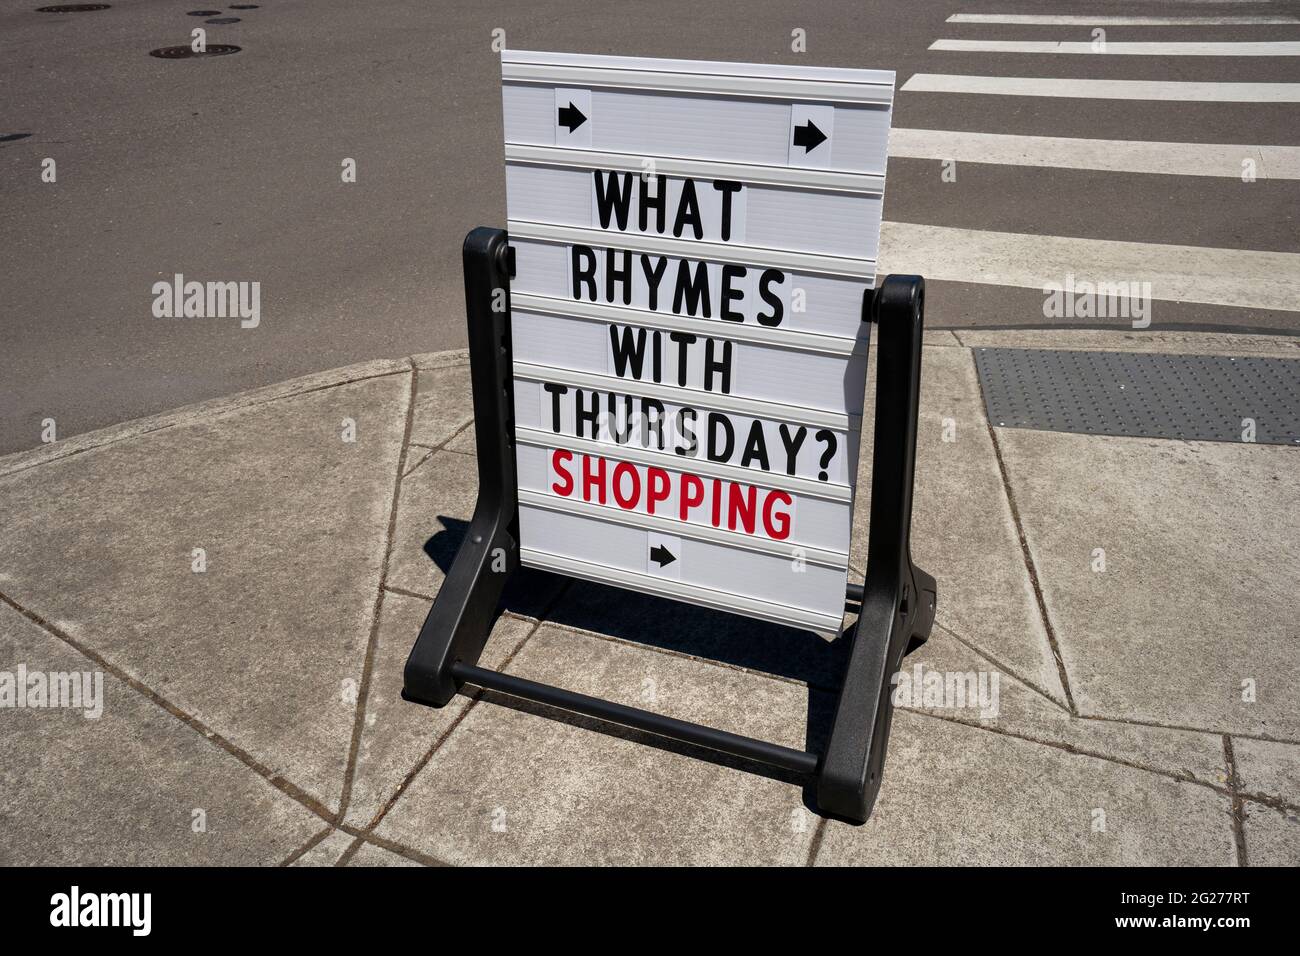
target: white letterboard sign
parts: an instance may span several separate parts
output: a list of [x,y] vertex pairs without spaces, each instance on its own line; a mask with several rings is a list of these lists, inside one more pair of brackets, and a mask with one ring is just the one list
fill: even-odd
[[894,72],[507,51],[502,56],[509,236],[516,255],[511,294],[521,557],[523,564],[829,634],[842,624],[864,392],[868,326],[861,321],[864,291],[874,285]]

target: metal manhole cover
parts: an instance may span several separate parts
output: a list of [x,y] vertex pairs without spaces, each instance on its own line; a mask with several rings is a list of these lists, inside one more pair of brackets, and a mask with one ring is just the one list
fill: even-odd
[[1300,360],[1269,357],[983,348],[974,350],[989,421],[996,426],[1088,434],[1207,441],[1253,441],[1267,444],[1300,445]]
[[195,17],[211,17],[218,16],[223,12],[220,10],[197,10],[187,12],[187,15]]
[[167,59],[196,58],[226,55],[240,52],[242,48],[236,45],[214,44],[209,44],[203,52],[196,52],[189,46],[178,46],[161,48],[150,51],[149,56]]
[[59,13],[90,12],[108,9],[112,6],[109,4],[64,4],[62,5],[54,5],[36,8],[36,12]]

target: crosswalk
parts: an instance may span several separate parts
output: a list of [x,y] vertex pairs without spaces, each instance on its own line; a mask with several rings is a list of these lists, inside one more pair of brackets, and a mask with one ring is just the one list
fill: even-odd
[[[968,23],[985,36],[936,38],[928,47],[939,57],[954,54],[959,71],[913,73],[899,92],[977,98],[980,129],[895,128],[890,143],[891,158],[935,160],[947,167],[965,162],[1004,167],[1045,167],[1110,174],[1098,182],[1127,190],[1133,203],[1149,203],[1153,219],[1164,215],[1159,199],[1174,183],[1185,197],[1184,177],[1203,182],[1218,217],[1241,206],[1230,189],[1249,190],[1256,181],[1300,181],[1300,146],[1265,141],[1253,143],[1215,141],[1214,111],[1259,111],[1261,140],[1278,135],[1278,117],[1291,132],[1300,127],[1300,68],[1300,17],[1273,13],[1203,16],[1122,16],[1075,13],[1008,14],[971,12],[949,15],[944,30],[959,33]],[[1218,231],[1243,247],[1135,240],[1136,236],[1072,236],[1056,196],[1031,197],[1043,205],[1041,232],[959,228],[944,224],[886,221],[882,230],[880,271],[912,272],[945,282],[1047,289],[1065,279],[1102,283],[1146,281],[1155,300],[1280,313],[1300,313],[1300,234],[1285,238],[1287,222],[1294,232],[1300,197],[1293,193],[1284,205],[1244,213],[1240,230],[1222,222]],[[1113,101],[1112,111],[1135,109],[1137,102],[1170,104],[1169,109],[1206,111],[1203,142],[1161,141],[1158,137],[1096,138],[1090,129],[1072,129],[1072,109],[1063,103],[1051,121],[1060,135],[1024,135],[1016,131],[1026,98]],[[1069,74],[1085,53],[1134,62],[1122,78]],[[1199,27],[1207,34],[1203,39],[1144,39],[1138,28]],[[1124,27],[1125,39],[1096,42],[1068,36],[1093,27]],[[1250,249],[1252,233],[1271,217],[1284,227],[1259,249]],[[1244,74],[1230,66],[1241,57],[1263,58],[1260,68]],[[1015,38],[987,35],[999,24],[1017,29]],[[1025,27],[1040,27],[1041,38],[1024,39]],[[1041,54],[1042,68],[1019,76]],[[1229,38],[1213,37],[1218,27],[1232,31]],[[1205,67],[1188,67],[1189,58],[1200,58]],[[964,118],[968,113],[948,109],[944,115]],[[1021,207],[1030,197],[1016,196]]]

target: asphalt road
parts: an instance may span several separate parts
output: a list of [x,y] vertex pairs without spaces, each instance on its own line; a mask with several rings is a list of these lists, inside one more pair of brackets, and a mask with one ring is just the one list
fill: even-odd
[[[945,23],[951,12],[1001,12],[1189,16],[1300,14],[1300,3],[893,1],[881,2],[646,2],[262,0],[254,9],[234,10],[189,0],[118,0],[102,12],[36,13],[40,0],[0,2],[0,191],[8,224],[0,312],[0,454],[35,446],[45,418],[54,418],[61,437],[218,395],[360,360],[464,345],[459,247],[468,228],[505,221],[498,58],[490,46],[498,27],[513,48],[895,69],[900,88],[914,73],[1271,83],[1300,81],[1300,56],[1110,56],[929,50],[936,38],[1090,40],[1090,27]],[[943,182],[937,158],[890,160],[886,220],[1003,232],[1292,253],[1300,252],[1300,180],[1167,175],[962,162],[955,182]],[[1300,146],[1300,104],[1170,102],[903,91],[896,97],[895,128],[1192,143]],[[931,326],[1044,326],[1042,290],[950,281],[932,283],[926,313]],[[261,324],[244,330],[236,320],[173,321],[154,317],[152,285],[177,273],[200,280],[261,282]],[[1160,302],[1155,326],[1300,331],[1300,311]],[[1300,26],[1108,26],[1107,40],[1221,41],[1300,40]],[[242,51],[218,58],[167,60],[147,55],[154,48],[185,44],[196,26]],[[806,30],[807,53],[791,52],[791,30]],[[341,182],[343,159],[356,159],[357,182]],[[201,8],[239,21],[205,26]],[[41,179],[46,158],[55,159],[56,182]]]

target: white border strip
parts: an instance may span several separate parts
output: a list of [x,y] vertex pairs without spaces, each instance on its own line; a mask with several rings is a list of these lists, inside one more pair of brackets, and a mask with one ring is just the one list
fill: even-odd
[[797,550],[807,563],[836,570],[848,570],[848,554],[795,543],[786,544],[736,532],[594,504],[579,499],[563,498],[527,489],[518,489],[518,504],[618,525],[634,527],[743,551],[755,552],[786,560],[793,559]]
[[644,160],[652,159],[657,174],[702,179],[724,179],[742,181],[748,184],[878,195],[883,192],[884,175],[852,173],[813,168],[770,166],[656,156],[646,156],[589,150],[516,144],[507,143],[505,151],[506,162],[583,169],[600,169],[642,173]]
[[721,592],[686,583],[662,579],[646,574],[629,572],[554,555],[522,546],[521,559],[525,565],[562,573],[592,581],[687,602],[717,610],[726,611],[827,635],[838,634],[843,622],[843,615],[833,617],[801,608],[788,607],[725,592]]
[[866,353],[868,347],[867,334],[856,340],[813,333],[691,317],[604,304],[523,293],[511,293],[511,308],[514,313],[531,312],[571,318],[706,335],[719,339],[842,357]]
[[710,461],[706,458],[689,458],[663,452],[575,437],[516,425],[516,443],[550,450],[561,449],[590,455],[679,471],[688,471],[747,485],[780,490],[851,506],[853,499],[852,486],[792,476],[777,472],[758,471],[740,466]]
[[783,405],[767,401],[681,388],[654,383],[620,379],[614,376],[515,362],[513,372],[514,379],[538,383],[553,382],[602,391],[609,391],[641,397],[655,398],[679,405],[688,405],[706,410],[748,415],[756,418],[848,432],[860,426],[861,416]]
[[901,91],[982,94],[1017,96],[1193,102],[1257,103],[1300,103],[1300,83],[1199,82],[981,76],[919,73],[912,76],[901,86]]
[[597,248],[616,248],[651,254],[777,269],[789,272],[810,273],[844,277],[874,283],[876,261],[863,258],[855,259],[694,240],[668,238],[631,233],[511,219],[507,222],[510,237],[570,245],[581,244]]
[[930,46],[929,50],[975,52],[1169,56],[1206,56],[1227,57],[1300,56],[1300,41],[1108,41],[1098,44],[1087,41],[951,39],[936,39]]
[[665,58],[656,58],[518,50],[508,49],[501,53],[502,62],[542,65],[578,65],[595,68],[614,69],[644,69],[668,73],[702,74],[762,78],[789,78],[822,82],[892,84],[896,74],[891,70],[882,70],[725,61],[711,61]]
[[524,83],[576,87],[596,87],[723,96],[829,102],[887,107],[892,103],[894,79],[893,71],[851,70],[626,57],[591,56],[523,51],[502,51],[502,78],[505,83]]

